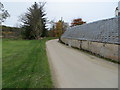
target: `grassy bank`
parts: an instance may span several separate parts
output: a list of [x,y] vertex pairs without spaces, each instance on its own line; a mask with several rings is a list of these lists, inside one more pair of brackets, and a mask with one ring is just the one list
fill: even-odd
[[46,54],[45,43],[48,39],[49,40],[53,38],[44,38],[46,39],[38,40],[9,40],[7,39],[3,40],[2,55],[2,71],[3,69],[2,76],[2,84],[3,88],[49,88],[53,87],[51,79],[50,71]]

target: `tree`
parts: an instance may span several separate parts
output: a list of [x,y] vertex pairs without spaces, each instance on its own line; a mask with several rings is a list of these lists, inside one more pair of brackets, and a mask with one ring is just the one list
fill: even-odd
[[6,20],[8,16],[9,18],[10,16],[10,15],[7,10],[4,9],[4,5],[0,2],[0,24]]
[[55,37],[55,21],[53,20],[52,19],[49,23],[51,26],[50,30],[48,32],[48,36],[53,37]]
[[60,37],[66,30],[69,25],[67,24],[69,23],[66,23],[62,20],[59,20],[57,23],[56,21],[55,30],[56,35],[55,33],[56,37]]
[[50,31],[49,30],[49,35],[52,35],[54,37],[59,37],[64,33],[68,26],[68,23],[65,23],[62,19],[57,22],[53,22],[53,20],[51,23],[52,27]]
[[73,19],[72,24],[71,22],[71,27],[78,25],[82,25],[83,24],[87,22],[85,22],[80,18],[76,18],[78,19]]
[[47,32],[46,25],[46,17],[45,19],[46,14],[44,10],[45,2],[41,2],[37,3],[35,2],[32,6],[28,8],[28,12],[24,14],[21,18],[21,20],[23,23],[22,27],[23,29],[23,33],[22,34],[25,39],[38,39],[42,36],[46,36],[46,30]]
[[61,20],[60,19],[57,23],[56,21],[56,30],[55,34],[56,32],[56,37],[60,37],[63,33],[64,32],[63,29],[63,23],[65,23]]

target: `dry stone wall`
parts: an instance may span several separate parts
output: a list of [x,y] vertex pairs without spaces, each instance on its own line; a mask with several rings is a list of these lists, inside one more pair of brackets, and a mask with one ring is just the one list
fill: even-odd
[[92,23],[82,25],[68,28],[65,33],[61,36],[61,41],[70,46],[82,49],[89,51],[93,53],[101,56],[107,58],[118,61],[118,55],[119,57],[118,53],[119,55],[118,50],[118,48],[120,44],[119,39],[119,35],[118,30],[120,25],[118,21],[119,18],[117,17],[113,18],[104,20],[97,21]]

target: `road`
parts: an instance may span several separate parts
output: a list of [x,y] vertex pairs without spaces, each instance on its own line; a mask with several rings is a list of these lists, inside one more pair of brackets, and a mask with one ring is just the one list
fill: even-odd
[[46,43],[47,54],[48,56],[50,67],[52,75],[53,82],[56,88],[118,88],[118,65],[100,58],[97,57],[81,51],[67,46],[60,43],[59,43],[57,39],[53,40],[51,40],[47,42]]

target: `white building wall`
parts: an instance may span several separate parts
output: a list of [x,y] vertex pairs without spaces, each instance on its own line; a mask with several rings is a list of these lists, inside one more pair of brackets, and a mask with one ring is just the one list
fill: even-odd
[[118,16],[119,10],[115,10],[115,16]]
[[120,16],[120,0],[118,3],[118,16]]
[[118,3],[118,8],[120,13],[120,0]]

